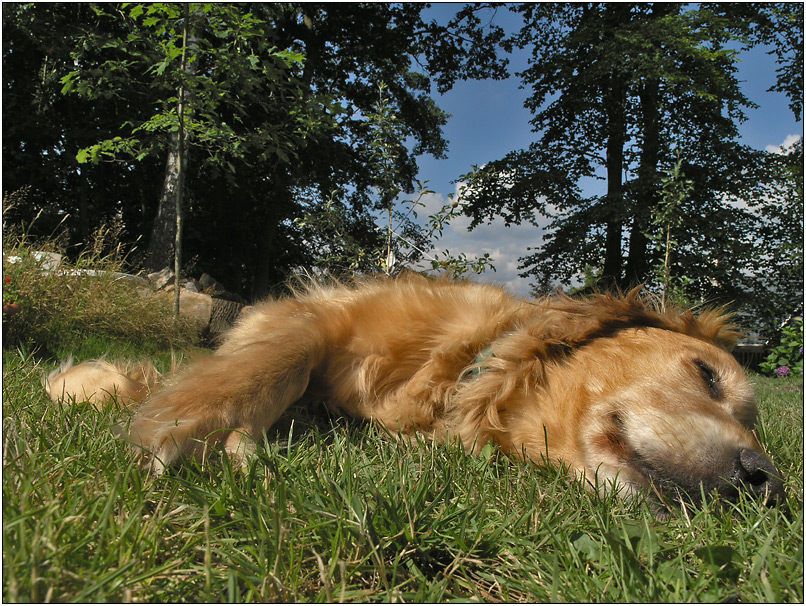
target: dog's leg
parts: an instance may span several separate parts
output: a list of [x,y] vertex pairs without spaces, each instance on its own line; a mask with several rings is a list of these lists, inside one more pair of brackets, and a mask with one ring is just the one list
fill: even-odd
[[183,455],[199,458],[209,445],[222,443],[228,453],[240,459],[248,450],[250,438],[256,438],[277,420],[286,409],[303,395],[308,385],[311,372],[320,358],[320,348],[312,341],[298,334],[293,338],[279,338],[251,343],[237,350],[211,356],[195,363],[175,381],[153,396],[132,421],[127,435],[134,444],[143,447],[143,463],[158,473]]

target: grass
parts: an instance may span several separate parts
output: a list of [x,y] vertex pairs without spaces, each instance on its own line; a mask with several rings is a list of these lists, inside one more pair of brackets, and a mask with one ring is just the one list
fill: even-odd
[[803,434],[802,381],[754,377],[762,411],[762,432],[786,478],[791,518],[748,501],[725,510],[712,506],[684,512],[664,524],[653,519],[646,504],[596,498],[557,469],[537,470],[489,451],[473,457],[456,446],[398,442],[371,425],[335,418],[299,417],[276,430],[246,471],[232,470],[226,459],[204,466],[190,465],[154,479],[140,471],[112,430],[122,415],[114,406],[99,412],[85,405],[52,405],[39,385],[40,375],[53,366],[19,350],[5,352],[3,391],[3,599],[10,602],[227,601],[470,601],[803,602]]
[[169,293],[156,293],[143,284],[118,277],[125,267],[125,257],[116,243],[118,230],[101,228],[96,233],[90,245],[74,259],[64,258],[57,269],[48,268],[49,261],[38,253],[63,253],[57,241],[32,242],[22,229],[11,229],[3,236],[3,302],[17,302],[21,310],[3,326],[4,347],[17,346],[36,351],[42,356],[57,359],[72,354],[79,358],[92,357],[99,348],[110,347],[119,355],[131,357],[158,355],[171,347],[190,349],[199,339],[202,327],[193,320],[183,316],[172,318],[173,296]]

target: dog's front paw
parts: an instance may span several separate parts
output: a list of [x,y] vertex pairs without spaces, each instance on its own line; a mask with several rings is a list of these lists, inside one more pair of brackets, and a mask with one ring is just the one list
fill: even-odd
[[133,427],[129,432],[129,438],[135,458],[140,467],[157,476],[162,474],[169,467],[182,457],[182,453],[173,434],[161,432],[146,436],[140,431],[138,431],[139,427]]
[[162,475],[165,471],[167,466],[161,458],[153,452],[146,450],[138,445],[134,445],[135,453],[135,458],[140,467],[149,473],[158,476]]
[[141,467],[156,475],[160,475],[169,467],[185,456],[195,456],[197,450],[203,450],[204,442],[203,424],[196,419],[175,419],[168,421],[162,411],[151,413],[144,411],[132,421],[125,434],[133,448],[135,457]]

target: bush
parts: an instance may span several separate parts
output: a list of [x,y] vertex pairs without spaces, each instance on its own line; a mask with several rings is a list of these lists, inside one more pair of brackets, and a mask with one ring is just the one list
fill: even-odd
[[803,348],[804,340],[803,315],[795,318],[782,328],[781,340],[779,345],[771,350],[766,360],[760,364],[760,368],[764,373],[779,377],[803,375]]

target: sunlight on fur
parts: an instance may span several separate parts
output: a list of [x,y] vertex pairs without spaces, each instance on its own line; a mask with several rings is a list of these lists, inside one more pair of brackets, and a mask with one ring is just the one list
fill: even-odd
[[536,300],[520,300],[493,286],[407,275],[397,279],[366,279],[347,284],[311,282],[297,289],[293,297],[261,303],[249,311],[226,336],[218,350],[181,371],[146,401],[126,431],[144,465],[158,474],[185,457],[200,457],[214,447],[224,448],[232,457],[246,459],[256,440],[296,401],[318,400],[343,413],[380,423],[394,433],[427,435],[439,441],[460,439],[469,450],[481,450],[490,440],[508,455],[542,465],[547,461],[566,465],[574,475],[593,486],[611,486],[625,495],[652,493],[660,511],[683,495],[696,501],[701,493],[737,501],[740,493],[751,494],[771,505],[783,499],[783,482],[753,433],[757,414],[752,388],[730,351],[739,335],[721,310],[689,311],[662,310],[636,289],[624,296],[598,295],[583,299],[558,296]]
[[101,359],[88,361],[75,365],[71,356],[56,369],[42,378],[43,387],[54,402],[71,403],[89,402],[98,410],[114,399],[120,405],[130,407],[143,401],[157,384],[161,377],[152,364],[146,362],[134,365],[119,361],[111,363]]

